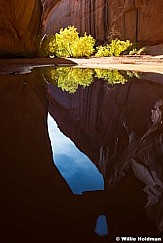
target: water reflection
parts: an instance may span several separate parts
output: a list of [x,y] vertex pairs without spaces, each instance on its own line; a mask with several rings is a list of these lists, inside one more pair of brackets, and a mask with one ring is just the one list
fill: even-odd
[[90,242],[98,242],[99,238],[94,232],[97,217],[101,214],[102,208],[97,200],[95,200],[97,207],[91,205],[91,196],[74,196],[67,183],[53,163],[52,152],[48,135],[47,124],[48,103],[47,94],[47,85],[40,70],[33,70],[32,73],[25,75],[0,75],[0,171],[0,242],[7,243],[13,242],[22,243],[67,242],[82,242],[87,239]]
[[135,76],[135,77],[140,78],[140,74],[134,71],[127,71],[127,72],[115,70],[105,69],[98,69],[100,68],[93,69],[83,68],[63,67],[54,68],[50,67],[47,72],[45,68],[44,72],[45,78],[48,82],[52,83],[63,90],[64,91],[66,91],[70,93],[75,93],[80,85],[84,88],[85,88],[89,86],[94,82],[94,78],[102,79],[106,81],[109,85],[121,84],[125,84],[131,78]]
[[[102,175],[98,171],[96,166],[82,153],[79,150],[70,139],[63,134],[59,129],[56,122],[52,118],[49,114],[48,117],[48,128],[52,146],[54,162],[57,167],[67,182],[74,194],[81,194],[85,191],[102,190],[104,189],[104,183]],[[97,220],[95,231],[98,235],[107,235],[108,232],[106,218],[104,215],[99,217]]]
[[[73,140],[80,150],[84,152],[99,169],[104,176],[105,186],[105,194],[101,194],[101,196],[108,206],[106,209],[110,235],[156,235],[163,230],[163,225],[162,212],[163,208],[162,203],[162,194],[163,188],[162,184],[163,176],[162,155],[162,114],[163,86],[158,84],[157,74],[151,76],[143,74],[143,79],[140,80],[140,76],[129,73],[130,80],[123,85],[109,85],[97,75],[94,76],[94,82],[84,90],[82,87],[78,87],[77,92],[73,94],[63,91],[50,83],[48,88],[49,98],[49,109],[50,113],[55,119],[64,133]],[[155,75],[155,84],[152,80]]]
[[104,184],[102,175],[98,172],[97,167],[88,159],[89,158],[82,153],[81,153],[71,140],[62,133],[60,131],[56,123],[49,114],[48,117],[48,126],[53,152],[54,163],[68,183],[74,194],[80,194],[84,191],[103,190],[104,188]]
[[108,229],[107,225],[106,216],[104,215],[100,215],[97,220],[96,224],[95,233],[101,236],[106,235],[108,235]]
[[[163,155],[162,139],[163,135],[162,113],[163,109],[163,86],[156,75],[143,74],[141,80],[134,75],[130,75],[129,81],[124,84],[111,85],[91,70],[93,82],[84,89],[80,83],[75,93],[64,92],[56,83],[50,73],[54,68],[34,69],[29,75],[0,75],[0,146],[1,150],[0,165],[0,191],[1,195],[0,202],[0,224],[1,228],[0,241],[8,243],[13,242],[89,242],[115,242],[115,237],[124,235],[135,236],[162,236],[163,228],[163,167],[162,163]],[[54,164],[47,128],[47,117],[48,111],[57,123],[62,132],[74,142],[76,146],[94,163],[104,177],[104,190],[86,192],[81,195],[74,195],[66,182]],[[100,238],[94,232],[97,218],[101,215],[107,215],[108,231],[108,237]],[[68,146],[66,141],[64,150],[67,162],[71,162]],[[80,194],[79,189],[70,178],[70,187]],[[62,167],[62,171],[66,178],[68,168]],[[54,149],[59,147],[60,140],[54,144]],[[81,162],[83,165],[85,157],[81,157]],[[75,169],[72,174],[76,176],[77,168]],[[55,161],[60,160],[58,153]],[[123,72],[123,78],[129,76]],[[78,168],[82,171],[81,164]],[[102,185],[96,180],[97,185]],[[95,189],[93,184],[90,189]],[[78,180],[75,176],[73,180]]]

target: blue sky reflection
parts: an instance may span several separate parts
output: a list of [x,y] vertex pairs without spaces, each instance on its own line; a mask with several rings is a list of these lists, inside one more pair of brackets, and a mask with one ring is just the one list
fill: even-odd
[[74,194],[82,194],[82,191],[101,190],[104,188],[104,184],[102,175],[99,172],[96,167],[88,158],[88,157],[81,152],[79,150],[70,139],[63,134],[59,129],[56,122],[53,119],[49,114],[48,117],[48,128],[52,146],[54,162],[57,167],[69,185]]
[[[58,169],[69,185],[74,194],[82,194],[83,191],[102,190],[104,189],[104,183],[102,175],[99,172],[94,164],[90,161],[88,157],[81,152],[79,150],[72,141],[61,132],[58,127],[57,124],[48,113],[48,128],[53,152],[53,156],[54,162]],[[95,232],[99,235],[106,235],[108,232],[106,220],[106,216],[99,216],[96,226]]]

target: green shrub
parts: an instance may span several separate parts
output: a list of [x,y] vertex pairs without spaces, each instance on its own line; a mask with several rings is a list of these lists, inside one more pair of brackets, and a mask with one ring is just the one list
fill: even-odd
[[107,57],[111,54],[109,54],[109,50],[110,48],[108,44],[104,46],[100,46],[96,48],[97,50],[97,54],[96,52],[95,56],[100,57]]
[[94,47],[95,43],[95,39],[90,35],[87,35],[85,32],[84,37],[80,37],[78,40],[73,43],[72,49],[73,57],[85,57],[83,56],[87,57],[91,56],[94,52],[95,51]]
[[60,29],[59,33],[57,33],[55,34],[55,38],[57,46],[57,48],[56,53],[55,51],[56,56],[61,57],[73,57],[73,53],[72,49],[73,49],[74,42],[78,42],[79,38],[77,30],[74,26],[68,26],[68,27],[64,29]]
[[130,41],[129,40],[125,41],[120,41],[122,40],[114,39],[116,40],[112,40],[111,43],[104,46],[101,46],[97,47],[97,52],[95,56],[99,57],[116,56],[120,56],[120,54],[126,50],[132,45]]
[[59,32],[52,36],[48,36],[42,44],[42,51],[45,55],[43,56],[52,55],[59,57],[81,57],[85,56],[88,57],[93,54],[95,50],[94,47],[95,43],[95,39],[90,35],[85,34],[83,37],[79,37],[77,30],[74,26],[69,26],[65,29],[61,28]]
[[143,48],[137,49],[135,48],[129,52],[129,55],[142,55],[147,53],[146,47],[141,47]]
[[[44,35],[44,36],[41,40],[39,46],[39,52],[41,56],[43,56],[48,57],[46,56],[55,57],[53,56],[62,57],[89,57],[93,54],[95,53],[95,49],[94,48],[96,40],[90,35],[84,34],[84,36],[80,37],[79,38],[79,34],[74,26],[69,26],[66,28],[61,28],[59,32],[54,35]],[[140,49],[137,49],[137,44],[132,44],[129,40],[125,41],[122,41],[117,39],[113,39],[110,43],[111,44],[101,45],[97,47],[96,48],[96,54],[94,55],[98,57],[119,56],[123,53],[123,54],[136,55],[140,55],[146,53],[146,48],[144,47]]]
[[41,57],[42,56],[47,57],[53,55],[56,51],[57,47],[55,39],[55,37],[51,35],[46,35],[45,34],[44,39],[43,38],[40,42],[39,52]]

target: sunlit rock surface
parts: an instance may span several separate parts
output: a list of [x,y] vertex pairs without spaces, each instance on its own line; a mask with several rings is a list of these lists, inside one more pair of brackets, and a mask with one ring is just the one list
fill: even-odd
[[[108,202],[113,206],[108,205],[108,222],[110,222],[110,232],[116,235],[118,233],[124,234],[145,235],[148,233],[153,234],[158,234],[155,227],[152,222],[153,221],[161,233],[163,230],[163,223],[162,212],[163,208],[162,199],[163,186],[162,145],[163,128],[162,123],[163,91],[163,86],[144,79],[140,80],[134,79],[124,85],[109,86],[103,81],[97,80],[89,87],[85,89],[79,88],[77,92],[73,95],[62,91],[53,85],[49,84],[49,109],[52,116],[54,117],[62,131],[73,140],[78,147],[95,163],[103,175],[105,180],[105,191],[108,192]],[[151,217],[151,222],[147,218]]]
[[41,18],[41,13],[42,9],[40,0],[34,0],[30,1],[26,0],[13,0],[15,1],[9,0],[5,1],[1,0],[0,3],[0,56],[8,56],[12,55],[21,56],[32,56],[35,51],[34,43],[37,35],[39,31]]
[[[63,0],[58,2],[54,1],[54,7],[52,7],[51,1],[45,0],[44,3],[46,7],[46,12],[44,20],[43,25],[44,32],[51,33],[58,32],[60,28],[65,27],[69,25],[74,25],[79,29],[80,34],[84,34],[85,31],[93,35],[96,39],[101,40],[106,40],[117,37],[123,39],[129,39],[133,42],[140,42],[144,44],[154,44],[163,43],[163,21],[162,14],[163,4],[162,0],[151,1],[145,0],[146,1],[136,0],[108,0],[110,1],[102,0],[95,1],[89,0],[81,0],[83,1],[75,0]],[[48,15],[48,9],[48,5],[50,10]]]

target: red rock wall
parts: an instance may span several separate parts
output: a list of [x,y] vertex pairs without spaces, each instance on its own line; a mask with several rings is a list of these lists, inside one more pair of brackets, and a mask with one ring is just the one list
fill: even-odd
[[[90,33],[98,39],[102,39],[106,37],[107,35],[108,25],[107,21],[108,17],[108,3],[104,3],[107,1],[105,0],[81,0],[83,1],[78,0],[74,1],[70,0],[61,0],[63,1],[58,1],[58,2],[51,10],[48,17],[44,23],[44,31],[48,33],[53,33],[58,31],[62,27],[66,27],[69,25],[75,25],[78,29],[80,33],[80,34],[84,34],[85,32]],[[104,20],[105,17],[105,22]]]
[[163,42],[163,20],[162,16],[163,12],[163,1],[161,0],[120,0],[116,1],[114,0],[110,0],[109,3],[110,14],[109,19],[109,23],[110,29],[114,27],[121,35],[121,38],[125,39],[129,39],[132,41],[155,43]]
[[6,1],[0,0],[0,55],[11,55],[28,56],[34,53],[34,43],[40,27],[42,7],[44,10],[42,17],[42,29],[43,33],[53,33],[58,32],[60,28],[70,25],[76,25],[81,35],[85,32],[92,34],[97,40],[107,40],[113,37],[118,37],[122,39],[130,39],[133,43],[134,41],[152,44],[158,44],[163,43],[163,17],[162,19],[163,4],[163,0],[80,0],[35,0],[31,1],[25,0],[8,0]]
[[43,24],[43,28],[45,32],[50,33],[58,32],[61,27],[65,27],[69,25],[75,25],[78,29],[81,34],[85,32],[90,33],[97,39],[103,40],[112,37],[118,37],[122,39],[129,39],[134,42],[143,42],[152,44],[161,43],[163,42],[163,20],[162,16],[163,6],[163,1],[161,0],[92,0],[62,0],[57,3],[52,9],[51,1],[46,1],[49,5],[51,10],[48,15],[46,7],[46,15]]
[[9,55],[7,56],[14,55],[23,55],[27,56],[32,54],[34,51],[34,43],[39,29],[41,17],[41,0],[34,0],[30,1],[26,0],[8,0],[6,1],[0,0],[0,55]]

